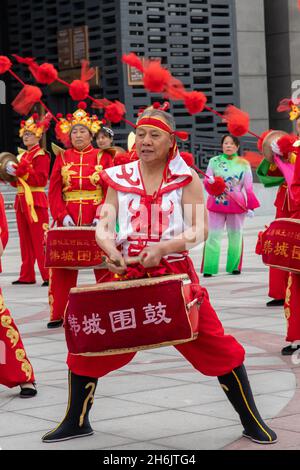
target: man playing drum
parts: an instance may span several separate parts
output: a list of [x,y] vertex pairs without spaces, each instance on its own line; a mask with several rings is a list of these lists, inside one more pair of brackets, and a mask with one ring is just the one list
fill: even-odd
[[[276,442],[277,436],[263,421],[256,408],[243,363],[245,354],[243,347],[230,335],[225,335],[221,324],[209,301],[208,295],[205,289],[200,287],[198,278],[191,260],[188,256],[187,248],[204,241],[207,235],[207,215],[204,207],[203,190],[196,172],[189,168],[179,154],[175,138],[175,124],[171,115],[161,110],[148,109],[138,118],[136,137],[136,150],[139,160],[104,171],[101,176],[108,186],[106,202],[102,209],[96,235],[97,242],[107,255],[110,274],[106,280],[146,277],[167,274],[187,273],[193,283],[197,284],[201,297],[201,304],[199,312],[199,333],[197,339],[174,347],[197,369],[207,376],[216,376],[230,401],[238,413],[244,428],[243,435],[256,442],[265,444]],[[97,379],[123,366],[133,359],[135,352],[97,357],[91,357],[69,354],[67,363],[69,367],[69,401],[67,414],[61,424],[43,437],[43,442],[54,442],[88,435],[93,433],[88,417],[97,383]],[[140,256],[140,263],[131,268],[125,265],[125,256]],[[115,231],[116,218],[120,224],[117,236]],[[202,210],[201,222],[197,217]]]
[[[95,149],[91,144],[94,135],[101,127],[101,123],[96,116],[90,116],[84,109],[84,102],[80,108],[66,118],[61,117],[56,129],[58,136],[69,137],[71,147],[57,155],[51,175],[49,189],[49,200],[50,210],[54,220],[59,227],[91,226],[97,223],[96,211],[104,196],[100,180],[100,175],[103,169],[112,166],[112,156],[103,150]],[[62,325],[64,313],[70,289],[76,285],[79,270],[73,269],[52,268],[50,272],[49,299],[50,309],[50,321],[47,328],[55,328]],[[95,270],[95,276],[97,280],[103,275],[103,271]]]

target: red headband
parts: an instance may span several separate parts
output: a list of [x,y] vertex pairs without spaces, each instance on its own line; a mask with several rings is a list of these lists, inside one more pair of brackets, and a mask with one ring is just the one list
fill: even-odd
[[188,133],[184,131],[181,132],[172,130],[163,120],[157,117],[144,117],[139,120],[137,126],[136,124],[136,128],[138,128],[142,126],[145,126],[157,128],[170,134],[170,135],[174,135],[180,139],[183,140],[187,140],[188,138]]

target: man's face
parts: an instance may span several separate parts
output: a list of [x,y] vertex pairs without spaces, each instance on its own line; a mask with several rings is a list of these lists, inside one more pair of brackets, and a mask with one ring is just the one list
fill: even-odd
[[91,142],[92,140],[92,136],[89,131],[86,127],[81,125],[76,125],[78,126],[74,126],[71,132],[70,136],[71,142],[73,147],[78,150],[82,150],[88,146]]
[[32,132],[26,131],[25,131],[22,138],[24,144],[27,148],[31,148],[35,146],[35,145],[39,143],[39,138],[35,136]]
[[136,131],[136,151],[138,156],[143,162],[147,163],[151,163],[157,161],[165,161],[167,160],[170,148],[173,146],[174,140],[174,136],[170,135],[170,134],[159,129],[146,126],[139,126]]
[[112,141],[113,139],[105,133],[103,132],[99,132],[96,139],[97,145],[100,149],[104,149],[108,148],[112,145]]

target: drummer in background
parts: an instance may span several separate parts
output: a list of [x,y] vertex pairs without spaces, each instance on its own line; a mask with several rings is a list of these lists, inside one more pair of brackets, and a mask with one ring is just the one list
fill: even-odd
[[[110,273],[106,280],[130,279],[171,274],[180,274],[187,273],[202,299],[199,314],[199,334],[197,339],[174,347],[197,369],[207,376],[217,376],[224,391],[239,415],[244,428],[243,435],[258,443],[272,443],[276,441],[276,435],[264,422],[257,411],[243,362],[245,354],[244,348],[231,335],[225,335],[221,324],[209,301],[207,291],[199,286],[199,281],[192,262],[188,255],[188,249],[204,241],[207,236],[207,214],[204,204],[203,189],[199,178],[195,171],[189,168],[178,152],[175,136],[175,122],[171,115],[158,109],[144,111],[138,120],[136,131],[136,150],[139,160],[124,165],[121,173],[119,165],[102,173],[102,178],[108,187],[105,203],[101,210],[100,221],[97,227],[96,239],[99,245],[107,254]],[[93,434],[88,417],[97,383],[97,379],[125,365],[134,358],[135,353],[124,354],[96,357],[87,357],[69,354],[67,362],[70,370],[69,377],[69,403],[67,413],[61,424],[42,438],[44,442],[53,442]],[[126,266],[124,257],[140,255],[140,263],[131,268]],[[153,211],[158,215],[159,224],[154,222]],[[115,230],[117,217],[119,221],[119,234]],[[143,223],[145,219],[147,213],[148,224]]]
[[114,132],[113,131],[110,127],[104,126],[96,133],[95,138],[98,148],[102,150],[112,147],[113,145]]
[[[28,359],[17,327],[7,307],[5,306],[1,288],[0,289],[0,384],[10,388],[20,386],[20,398],[29,398],[35,396],[37,393],[32,365]],[[0,192],[0,258],[8,241],[8,226],[5,212],[3,196]],[[0,261],[0,273],[2,271]]]
[[[286,339],[290,344],[281,349],[281,355],[291,355],[300,348],[300,316],[298,313],[298,304],[296,308],[290,297],[291,287],[291,283],[296,284],[295,279],[289,272],[272,267],[269,268],[269,295],[272,299],[265,304],[269,307],[284,306],[284,310],[287,323],[287,330]],[[279,186],[274,203],[276,210],[275,218],[292,218],[293,203],[290,189],[282,172],[275,163],[271,163],[266,157],[261,163],[257,169],[257,174],[260,181],[266,188],[275,186]],[[293,104],[290,111],[290,120],[296,121],[296,130],[298,137],[300,132],[300,108]],[[271,141],[271,148],[273,155],[277,155],[282,157],[282,152],[278,144],[278,140]],[[296,160],[296,149],[284,157],[293,165]]]
[[[70,148],[59,153],[56,157],[50,180],[49,191],[49,203],[52,216],[58,227],[95,226],[97,222],[96,209],[105,196],[101,185],[100,176],[102,170],[112,166],[112,156],[103,150],[95,149],[91,143],[95,134],[99,131],[102,124],[95,115],[90,117],[85,110],[85,103],[80,103],[80,108],[65,118],[60,117],[56,129],[58,139],[63,139],[64,143],[69,139]],[[64,313],[70,289],[77,284],[78,270],[71,269],[53,268],[50,272],[49,301],[50,307],[50,320],[47,328],[57,328],[63,324]],[[103,274],[103,271],[95,269],[95,276],[98,281]]]
[[50,154],[40,147],[40,140],[43,134],[48,128],[52,117],[48,113],[43,119],[39,118],[38,114],[34,113],[31,117],[21,123],[19,134],[22,139],[26,149],[18,154],[19,165],[9,162],[6,167],[7,174],[18,177],[17,182],[10,183],[17,188],[17,193],[15,201],[15,206],[17,225],[19,234],[21,257],[22,261],[19,278],[11,283],[15,285],[20,284],[36,284],[36,279],[34,266],[37,261],[43,282],[42,286],[48,286],[49,282],[49,273],[45,266],[45,257],[43,244],[45,231],[48,227],[49,221],[47,196],[45,190],[49,176],[50,162]]

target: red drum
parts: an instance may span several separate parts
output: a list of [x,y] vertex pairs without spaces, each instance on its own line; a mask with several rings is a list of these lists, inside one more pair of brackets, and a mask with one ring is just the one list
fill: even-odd
[[124,281],[108,282],[95,285],[72,288],[70,292],[69,299],[65,314],[65,331],[67,344],[69,352],[76,355],[95,356],[117,354],[183,343],[196,339],[198,332],[198,311],[202,296],[199,285],[196,296],[192,283],[184,284],[183,280],[189,280],[188,275],[170,275],[161,277]]
[[300,273],[300,220],[296,219],[283,218],[274,220],[270,225],[267,230],[264,231],[261,236],[261,245],[262,259],[265,265],[296,273]]
[[46,234],[46,247],[45,268],[60,268],[79,269],[101,267],[103,253],[97,244],[95,238],[95,227],[87,226],[79,226],[74,227],[56,227],[48,230]]

